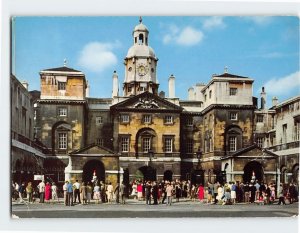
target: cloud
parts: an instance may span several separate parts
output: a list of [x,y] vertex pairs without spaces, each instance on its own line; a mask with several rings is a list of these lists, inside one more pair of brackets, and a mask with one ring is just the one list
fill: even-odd
[[173,43],[171,42],[184,46],[192,46],[197,44],[201,42],[204,36],[204,35],[201,31],[189,26],[186,27],[181,30],[176,26],[174,25],[170,25],[168,30],[169,32],[165,35],[163,37],[163,42],[164,44]]
[[95,72],[99,73],[108,68],[112,66],[117,64],[117,58],[115,54],[114,54],[112,50],[120,46],[120,44],[117,40],[115,43],[89,42],[91,43],[86,44],[80,52],[79,58],[78,59],[78,63],[80,66],[85,68],[93,72]]
[[268,94],[269,94],[272,96],[276,96],[284,94],[286,94],[297,88],[299,89],[300,87],[300,71],[298,71],[296,72],[281,78],[276,79],[276,78],[270,80],[264,85]]
[[254,22],[255,24],[261,26],[265,26],[269,24],[273,21],[273,17],[269,16],[247,16],[249,17],[244,17],[245,20],[246,18],[246,20]]
[[204,20],[203,24],[203,28],[206,29],[221,28],[225,28],[226,26],[226,25],[223,20],[223,17],[219,16],[212,16],[214,17],[210,17]]

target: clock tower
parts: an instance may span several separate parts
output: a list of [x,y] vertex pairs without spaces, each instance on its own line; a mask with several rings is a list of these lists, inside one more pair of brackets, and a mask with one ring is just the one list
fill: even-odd
[[142,18],[140,17],[139,23],[134,29],[133,34],[133,45],[128,51],[127,55],[124,60],[125,68],[125,78],[124,82],[123,89],[124,96],[136,95],[141,93],[147,91],[154,94],[158,94],[158,87],[159,85],[156,78],[156,70],[158,58],[156,56],[153,49],[148,45],[149,39],[149,32],[146,26],[142,22]]

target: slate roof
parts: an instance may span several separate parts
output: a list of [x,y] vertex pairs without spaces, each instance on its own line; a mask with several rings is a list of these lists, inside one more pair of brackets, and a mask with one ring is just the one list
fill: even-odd
[[69,72],[82,72],[65,66],[62,67],[53,68],[42,70],[45,71],[54,71]]

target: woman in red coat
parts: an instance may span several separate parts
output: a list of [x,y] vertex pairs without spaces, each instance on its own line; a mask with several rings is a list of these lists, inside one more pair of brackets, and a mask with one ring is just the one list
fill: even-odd
[[204,188],[202,184],[200,184],[198,188],[198,196],[200,203],[204,198]]
[[45,186],[45,201],[50,202],[51,196],[51,186],[49,182],[47,182]]

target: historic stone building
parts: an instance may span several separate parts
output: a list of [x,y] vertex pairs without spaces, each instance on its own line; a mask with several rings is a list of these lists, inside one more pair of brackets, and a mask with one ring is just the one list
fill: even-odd
[[[154,51],[149,45],[149,31],[141,20],[132,33],[133,43],[124,59],[125,73],[122,96],[119,90],[119,77],[115,70],[112,76],[112,98],[89,98],[89,87],[85,75],[81,72],[66,66],[43,70],[40,73],[41,90],[40,97],[35,104],[35,137],[45,146],[44,155],[46,159],[44,164],[46,176],[58,182],[76,179],[90,181],[95,173],[98,179],[116,183],[121,180],[128,182],[135,179],[159,180],[164,179],[189,179],[198,183],[235,180],[240,181],[249,181],[254,173],[258,180],[269,182],[279,181],[280,169],[278,153],[265,142],[274,141],[274,133],[276,116],[282,114],[281,105],[271,109],[266,109],[264,89],[262,93],[262,107],[258,110],[257,101],[252,92],[253,79],[229,73],[226,67],[223,74],[212,76],[208,84],[197,84],[188,90],[188,100],[181,100],[175,96],[175,76],[170,74],[168,96],[159,91],[159,84],[157,80],[158,59]],[[297,166],[290,169],[299,171]],[[297,116],[292,118],[299,122]],[[299,130],[298,125],[292,121]]]

